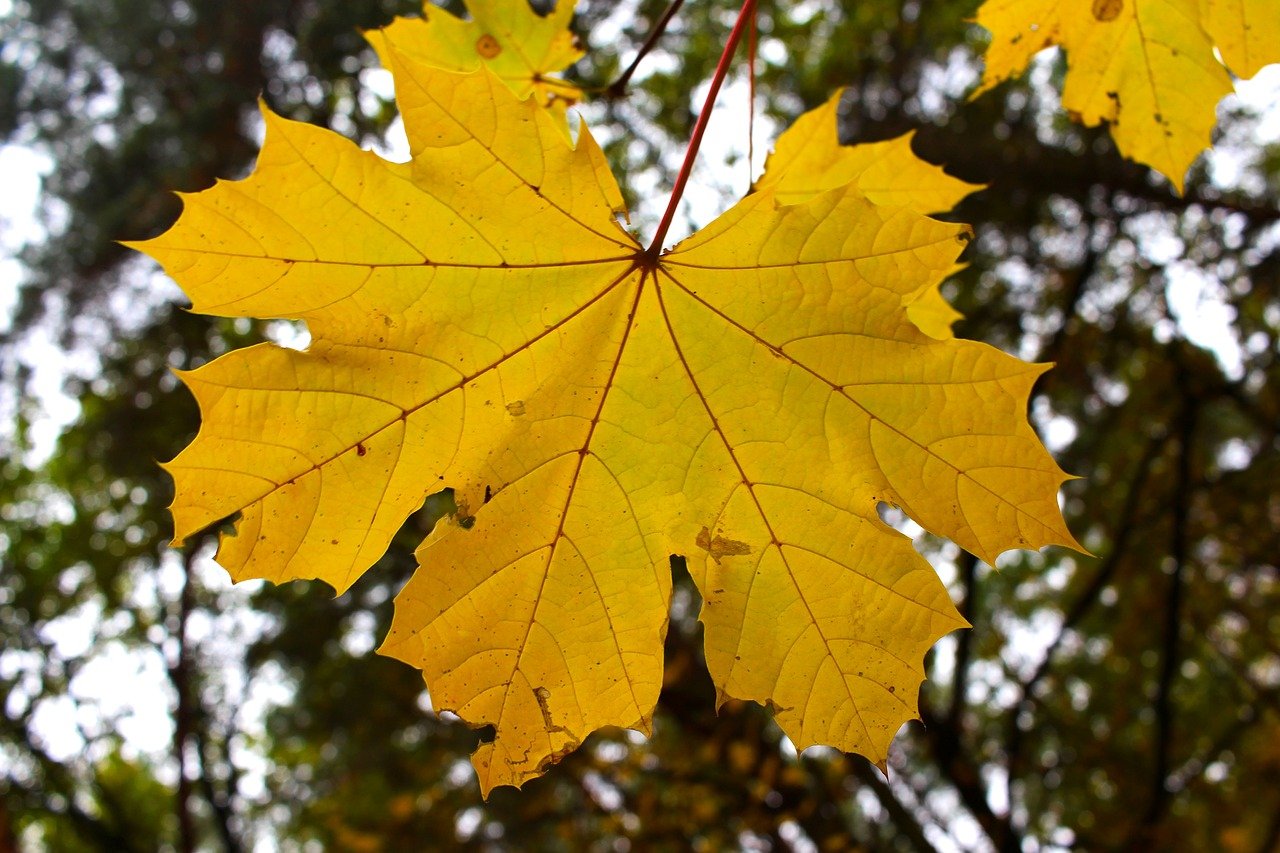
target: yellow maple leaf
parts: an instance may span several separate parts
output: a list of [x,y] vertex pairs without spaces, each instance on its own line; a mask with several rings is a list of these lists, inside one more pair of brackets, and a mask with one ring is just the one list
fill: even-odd
[[1162,172],[1181,193],[1187,168],[1210,145],[1217,101],[1232,90],[1230,76],[1214,54],[1215,39],[1230,67],[1248,77],[1264,64],[1280,60],[1280,17],[1274,0],[988,0],[978,11],[977,22],[992,33],[983,80],[975,96],[1024,70],[1034,53],[1057,44],[1066,51],[1068,69],[1062,99],[1064,107],[1087,126],[1108,122],[1119,151]]
[[[950,272],[968,229],[869,200],[855,183],[834,186],[794,165],[667,254],[644,249],[615,220],[619,191],[586,127],[570,142],[560,120],[483,69],[459,76],[386,46],[413,159],[391,164],[328,131],[266,114],[267,136],[254,174],[184,198],[184,213],[169,232],[137,246],[161,262],[204,314],[304,319],[314,339],[305,353],[263,344],[227,354],[183,376],[204,417],[198,437],[172,462],[176,539],[238,515],[235,532],[223,535],[216,559],[236,578],[322,578],[341,592],[375,561],[426,495],[450,486],[468,522],[442,521],[417,551],[420,567],[401,593],[383,651],[422,668],[434,705],[496,732],[473,756],[483,790],[526,781],[606,724],[646,729],[660,690],[671,584],[668,555],[684,555],[702,596],[708,666],[722,696],[768,703],[797,747],[825,743],[882,761],[900,724],[916,716],[925,650],[963,622],[930,565],[876,513],[885,501],[989,561],[1008,548],[1074,543],[1055,503],[1062,475],[1025,420],[1026,397],[1043,366],[1028,365],[985,345],[921,333],[908,308]],[[807,189],[794,205],[777,201],[791,179]],[[963,189],[937,172],[941,196]]]
[[559,0],[549,15],[538,15],[525,0],[464,0],[470,19],[461,19],[426,1],[422,18],[399,18],[383,29],[369,33],[370,41],[388,66],[386,51],[390,45],[401,54],[449,70],[468,73],[484,64],[522,98],[536,92],[544,106],[550,106],[560,114],[583,97],[580,88],[556,75],[585,55],[576,37],[569,29],[575,6],[574,0]]

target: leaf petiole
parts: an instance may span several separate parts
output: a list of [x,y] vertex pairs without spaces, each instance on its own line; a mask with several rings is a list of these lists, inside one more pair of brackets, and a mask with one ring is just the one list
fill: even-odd
[[736,47],[748,25],[754,18],[756,0],[744,0],[736,21],[727,41],[712,78],[704,106],[698,117],[667,207],[652,241],[645,254],[655,260],[662,249],[662,243],[670,227],[677,206],[686,186],[721,85],[726,75]]

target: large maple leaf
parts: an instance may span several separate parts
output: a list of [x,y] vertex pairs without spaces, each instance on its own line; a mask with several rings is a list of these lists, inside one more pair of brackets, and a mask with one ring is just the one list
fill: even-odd
[[1185,173],[1197,156],[1210,144],[1217,102],[1232,89],[1230,76],[1214,54],[1215,43],[1228,67],[1244,77],[1252,76],[1265,64],[1280,61],[1280,7],[1275,0],[987,0],[978,12],[977,22],[992,32],[983,81],[976,95],[1023,71],[1035,53],[1057,44],[1067,52],[1068,68],[1062,99],[1064,107],[1087,126],[1107,122],[1121,152],[1164,173],[1181,192]]
[[669,555],[684,555],[703,599],[707,664],[722,696],[768,703],[798,748],[821,742],[882,760],[899,725],[915,716],[924,652],[942,635],[964,624],[929,564],[876,513],[884,501],[989,561],[1008,548],[1072,542],[1055,502],[1062,476],[1024,419],[1028,392],[1042,369],[981,344],[954,339],[937,315],[937,286],[963,246],[967,229],[922,215],[968,189],[942,174],[903,173],[907,184],[933,180],[932,190],[897,188],[875,161],[910,154],[892,146],[871,157],[836,147],[834,126],[819,140],[809,119],[783,141],[759,189],[668,254],[645,249],[616,222],[620,193],[586,127],[571,143],[559,118],[514,94],[488,69],[462,75],[431,67],[384,43],[410,145],[411,161],[391,164],[327,131],[266,114],[267,136],[254,174],[186,198],[182,217],[166,234],[138,246],[162,263],[204,314],[304,319],[314,339],[305,353],[265,344],[233,352],[183,376],[203,411],[200,434],[171,464],[177,540],[233,516],[216,558],[236,578],[322,578],[341,592],[375,561],[428,493],[454,488],[460,518],[440,523],[418,550],[419,569],[401,593],[384,651],[423,669],[434,705],[496,731],[474,756],[483,789],[526,781],[602,725],[646,728],[659,693],[670,590]]

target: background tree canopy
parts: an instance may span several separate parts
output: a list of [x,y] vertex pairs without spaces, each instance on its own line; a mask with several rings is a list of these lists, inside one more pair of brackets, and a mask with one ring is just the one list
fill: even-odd
[[[920,724],[907,725],[894,748],[888,781],[862,759],[815,748],[798,757],[761,708],[732,702],[719,711],[702,659],[695,593],[679,565],[665,683],[650,741],[623,731],[597,735],[545,777],[482,801],[466,758],[483,734],[431,713],[418,672],[371,652],[390,618],[391,599],[412,568],[411,546],[449,504],[442,496],[408,523],[404,543],[337,601],[320,585],[230,587],[206,538],[169,550],[171,484],[153,460],[170,458],[195,432],[196,410],[168,371],[249,341],[298,337],[287,323],[218,322],[184,313],[173,285],[113,241],[154,236],[177,216],[173,191],[247,173],[257,149],[257,97],[285,116],[326,125],[367,145],[383,145],[395,114],[360,31],[419,10],[410,0],[270,0],[248,5],[183,0],[0,2],[0,133],[48,162],[39,200],[44,235],[21,248],[22,282],[4,332],[0,504],[0,850],[331,848],[596,849],[1127,849],[1145,847],[1271,851],[1280,846],[1280,576],[1280,133],[1274,101],[1266,112],[1234,98],[1220,108],[1219,149],[1196,166],[1181,198],[1160,177],[1119,157],[1105,131],[1080,129],[1055,107],[1062,57],[1044,58],[1027,77],[968,103],[985,34],[970,23],[977,1],[761,4],[757,105],[780,126],[846,85],[842,132],[848,141],[874,141],[915,129],[918,154],[986,188],[952,214],[977,232],[947,295],[966,316],[957,333],[1057,367],[1039,382],[1030,412],[1064,468],[1083,477],[1064,488],[1068,522],[1096,559],[1052,551],[1006,557],[998,572],[928,535],[917,539],[975,629],[950,636],[930,655]],[[737,3],[707,0],[683,7],[625,95],[584,108],[617,171],[650,192],[628,199],[642,228],[659,212]],[[612,83],[668,4],[581,0],[575,28],[591,50],[572,73],[590,91]],[[707,163],[691,219],[748,185],[746,164]],[[75,416],[52,442],[47,343],[56,340]]]

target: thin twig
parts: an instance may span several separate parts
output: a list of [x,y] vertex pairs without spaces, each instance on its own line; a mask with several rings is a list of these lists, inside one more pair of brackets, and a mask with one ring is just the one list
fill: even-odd
[[651,31],[636,56],[626,70],[611,84],[603,92],[603,97],[608,100],[616,100],[624,97],[630,81],[644,57],[652,50],[664,33],[670,21],[683,5],[684,0],[673,0]]
[[191,553],[183,557],[183,582],[179,597],[176,635],[177,645],[177,657],[170,670],[171,681],[176,694],[176,705],[174,715],[173,753],[177,766],[176,814],[179,832],[178,849],[184,853],[194,853],[196,846],[196,833],[190,804],[193,791],[192,782],[187,768],[186,753],[193,732],[192,719],[189,654],[187,643],[187,626],[192,606]]
[[1170,349],[1177,368],[1175,372],[1184,400],[1178,424],[1180,445],[1176,465],[1171,536],[1171,553],[1173,568],[1167,599],[1163,657],[1154,707],[1156,722],[1151,801],[1142,822],[1145,827],[1152,828],[1160,821],[1169,802],[1171,792],[1169,782],[1174,713],[1171,696],[1180,658],[1180,636],[1188,554],[1192,445],[1196,428],[1197,404],[1183,380],[1185,376],[1179,345],[1175,343]]
[[1117,520],[1110,550],[1102,561],[1085,589],[1067,611],[1058,632],[1047,648],[1041,661],[1031,676],[1019,685],[1019,696],[1010,715],[1005,747],[1006,773],[1006,797],[1011,804],[1013,785],[1021,775],[1021,760],[1023,732],[1017,721],[1024,712],[1029,712],[1036,701],[1034,689],[1050,672],[1068,634],[1089,612],[1098,601],[1103,591],[1113,580],[1128,550],[1129,540],[1138,528],[1138,510],[1145,495],[1145,486],[1155,462],[1169,439],[1166,435],[1152,437],[1148,443],[1129,483],[1126,499]]
[[986,784],[981,775],[980,769],[958,740],[957,733],[949,729],[944,718],[934,714],[929,705],[921,703],[920,714],[925,728],[926,738],[934,755],[938,769],[956,791],[964,805],[977,821],[997,850],[1021,850],[1021,837],[1011,823],[1008,814],[997,814],[991,807],[987,797]]
[[857,779],[874,793],[895,827],[917,853],[936,853],[936,849],[927,839],[919,821],[899,799],[877,769],[867,760],[859,756],[850,756],[847,764]]
[[199,777],[201,792],[212,813],[214,825],[226,853],[239,853],[243,848],[233,829],[235,809],[233,799],[238,787],[235,765],[230,759],[228,746],[233,732],[229,732],[222,738],[221,759],[229,771],[229,777],[220,791],[215,785],[210,752],[212,745],[207,709],[201,714],[205,721],[196,731],[195,736],[200,772]]
[[[961,730],[961,719],[964,708],[967,677],[971,653],[973,629],[958,632],[950,706],[946,717],[947,725],[958,734]],[[961,552],[958,563],[964,595],[959,609],[962,617],[973,626],[976,613],[977,581],[977,557],[967,552]]]

